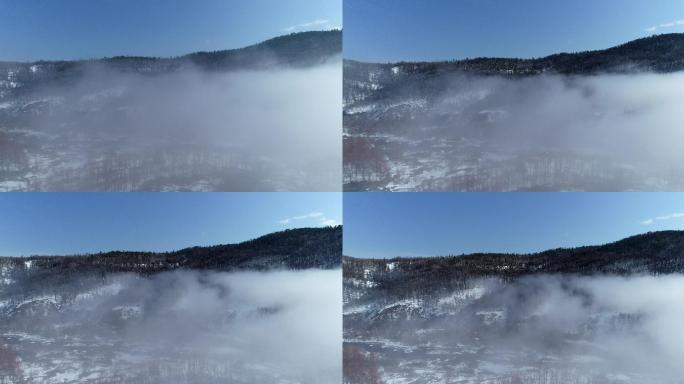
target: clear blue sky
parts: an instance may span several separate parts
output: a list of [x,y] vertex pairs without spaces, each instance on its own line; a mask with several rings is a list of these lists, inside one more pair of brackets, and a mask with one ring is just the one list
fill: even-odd
[[638,38],[658,33],[684,32],[684,1],[678,0],[488,0],[344,0],[344,49],[346,58],[375,62],[416,61],[428,61],[474,57],[537,57],[559,52],[568,52],[606,48]]
[[344,197],[344,255],[359,257],[429,256],[481,252],[532,252],[561,247],[603,244],[636,234],[667,229],[684,229],[684,193],[678,193],[482,193],[346,193]]
[[174,56],[202,50],[217,50],[242,47],[290,32],[341,27],[342,19],[342,0],[105,0],[0,0],[0,61],[33,61],[41,59],[69,59],[96,58],[119,55]]
[[322,226],[342,223],[341,193],[82,193],[1,193],[0,198],[0,256],[22,256],[36,254],[67,254],[117,250],[173,250],[196,245],[210,245],[239,242],[289,228]]

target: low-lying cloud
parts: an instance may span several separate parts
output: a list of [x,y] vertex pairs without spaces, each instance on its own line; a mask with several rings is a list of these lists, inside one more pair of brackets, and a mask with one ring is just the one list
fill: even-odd
[[12,132],[8,144],[20,146],[26,141],[21,134],[40,144],[40,151],[34,153],[36,146],[26,146],[27,158],[17,158],[12,168],[28,176],[14,183],[32,183],[27,189],[132,190],[171,190],[180,188],[202,190],[339,190],[341,159],[341,66],[339,58],[327,64],[301,69],[269,69],[248,71],[214,72],[188,68],[164,74],[146,75],[122,72],[96,64],[89,65],[76,82],[51,86],[42,86],[25,100],[12,102],[21,117],[5,125],[0,118],[0,127]]
[[[16,313],[5,325],[3,337],[10,340],[9,347],[21,357],[21,371],[25,379],[44,382],[59,382],[60,377],[73,378],[62,382],[87,382],[86,377],[108,380],[123,376],[129,382],[200,382],[271,383],[276,382],[299,383],[338,383],[341,370],[341,270],[307,270],[303,271],[221,273],[213,272],[176,271],[143,278],[133,275],[110,275],[104,285],[88,290],[79,287],[84,281],[76,280],[54,291],[61,302],[59,311],[50,310],[42,315],[26,308]],[[37,339],[43,351],[40,356],[33,356],[32,348]],[[18,341],[11,335],[27,335]],[[72,289],[78,292],[75,296],[67,296]],[[70,305],[63,302],[70,297]],[[87,355],[78,355],[86,349]]]
[[684,73],[669,74],[641,74],[584,76],[568,77],[545,75],[513,80],[498,78],[461,79],[454,85],[455,93],[447,91],[437,106],[437,112],[459,112],[462,107],[470,106],[476,108],[478,113],[487,117],[484,121],[494,129],[487,131],[489,143],[503,147],[546,148],[557,148],[576,151],[586,151],[625,161],[638,166],[651,166],[673,164],[684,159],[684,155],[677,145],[684,137],[684,130],[680,129],[684,114],[678,102],[684,94],[679,85],[684,85]]
[[679,143],[684,142],[684,112],[679,102],[684,96],[684,73],[661,74],[634,72],[629,74],[603,74],[586,76],[539,75],[524,77],[445,75],[396,86],[382,101],[365,101],[350,109],[348,131],[357,137],[346,144],[345,175],[347,183],[361,183],[359,188],[422,191],[446,190],[469,191],[572,190],[577,191],[684,190],[684,154]]
[[[660,382],[663,378],[677,382],[684,374],[680,359],[684,351],[684,333],[681,329],[684,319],[684,309],[680,303],[684,294],[684,275],[665,276],[611,277],[568,277],[550,276],[525,278],[511,284],[506,284],[481,299],[476,305],[480,313],[487,313],[485,307],[502,309],[505,317],[496,327],[477,331],[492,347],[494,351],[520,350],[521,360],[518,370],[548,358],[555,370],[573,370],[583,366],[586,371],[582,375],[600,377],[611,374]],[[478,328],[466,327],[454,330],[455,334],[464,335]],[[523,356],[533,356],[531,360],[525,360]]]

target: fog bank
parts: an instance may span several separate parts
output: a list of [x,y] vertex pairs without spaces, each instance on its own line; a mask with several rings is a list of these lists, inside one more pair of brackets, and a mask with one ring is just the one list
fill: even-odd
[[415,78],[399,73],[393,81],[361,83],[356,92],[368,92],[362,98],[347,100],[345,120],[345,181],[347,190],[438,191],[669,191],[684,190],[684,154],[679,144],[684,138],[684,113],[679,102],[684,96],[684,73],[655,74],[647,73],[560,76],[551,74],[522,77],[485,76],[450,74]]
[[[17,376],[30,381],[52,383],[100,382],[120,378],[133,383],[216,383],[229,381],[239,383],[339,383],[341,379],[341,270],[307,270],[297,272],[233,273],[176,271],[143,278],[128,274],[110,275],[101,285],[93,286],[90,279],[75,279],[72,286],[55,289],[55,295],[28,298],[8,315],[0,335],[7,350],[19,356]],[[75,289],[76,294],[67,294]]]
[[599,377],[621,376],[637,382],[678,382],[684,374],[680,359],[684,351],[684,331],[680,328],[684,321],[684,309],[681,304],[684,293],[684,275],[667,276],[613,277],[590,277],[548,276],[524,278],[514,283],[501,285],[472,304],[468,311],[475,311],[477,320],[464,321],[459,328],[451,328],[456,341],[473,334],[479,334],[484,342],[494,351],[505,354],[509,351],[519,351],[517,361],[508,369],[525,377],[526,367],[551,368],[558,372],[575,372],[574,377],[592,378],[590,382],[600,382]]
[[312,190],[339,191],[341,161],[341,62],[334,59],[327,64],[305,69],[283,69],[225,72],[206,71],[190,68],[164,73],[148,74],[117,70],[95,63],[87,66],[77,78],[39,82],[20,96],[6,100],[0,110],[0,140],[8,149],[5,156],[0,155],[0,190],[204,190],[215,191],[252,190]]

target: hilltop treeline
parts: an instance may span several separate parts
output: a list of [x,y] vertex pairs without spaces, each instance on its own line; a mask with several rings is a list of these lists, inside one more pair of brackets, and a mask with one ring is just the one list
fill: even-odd
[[294,33],[274,38],[255,45],[240,49],[194,53],[183,57],[201,68],[208,69],[253,69],[253,66],[284,65],[296,67],[305,67],[319,64],[331,57],[342,53],[342,33],[339,29],[330,31],[317,31]]
[[[403,62],[385,65],[400,69],[402,73],[414,74],[433,74],[457,71],[484,74],[527,75],[545,73],[576,74],[589,74],[607,72],[618,72],[649,71],[661,73],[666,73],[684,70],[684,34],[679,33],[657,35],[632,41],[618,46],[602,50],[555,54],[541,58],[526,59],[518,58],[472,58],[461,60],[434,62]],[[375,65],[350,61],[349,64],[362,68]]]
[[338,30],[294,33],[274,38],[244,48],[194,53],[174,58],[120,56],[100,59],[67,61],[39,61],[31,63],[0,62],[0,79],[6,78],[16,84],[6,90],[8,95],[23,92],[42,86],[67,84],[82,77],[87,72],[95,69],[152,75],[162,74],[187,68],[209,71],[221,71],[252,70],[278,68],[305,68],[321,64],[342,53],[342,32]]
[[120,273],[130,273],[141,279],[153,277],[159,273],[177,270],[186,270],[214,272],[261,271],[281,270],[330,269],[341,266],[342,240],[342,226],[335,227],[294,229],[270,234],[243,243],[201,247],[193,247],[171,252],[141,252],[117,251],[83,255],[59,256],[0,257],[0,293],[7,305],[0,307],[0,316],[14,311],[26,303],[42,298],[47,300],[49,306],[59,307],[70,303],[84,292],[98,289],[121,278]]
[[474,278],[499,278],[503,280],[509,280],[528,275],[539,274],[574,274],[583,275],[612,274],[616,275],[684,273],[684,231],[660,231],[638,235],[605,245],[555,249],[533,254],[513,254],[485,253],[468,255],[418,258],[372,259],[359,259],[346,256],[343,261],[344,279],[372,279],[379,289],[391,291],[398,294],[403,291],[410,292],[429,292],[435,287],[442,289],[462,289]]
[[104,273],[115,272],[129,272],[147,274],[177,269],[215,270],[220,271],[287,269],[295,270],[313,268],[329,269],[341,266],[342,226],[334,227],[293,229],[269,234],[256,239],[236,244],[219,245],[206,247],[193,247],[171,252],[150,252],[116,251],[82,255],[60,256],[35,256],[22,258],[10,257],[0,258],[0,267],[14,267],[31,270],[44,270],[52,273],[59,270],[63,273],[89,271],[95,271]]

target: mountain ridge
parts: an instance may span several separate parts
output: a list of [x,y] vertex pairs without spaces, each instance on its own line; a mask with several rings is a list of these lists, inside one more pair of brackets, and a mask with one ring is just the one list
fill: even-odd
[[571,248],[558,248],[530,254],[480,253],[457,256],[440,256],[416,258],[366,259],[343,256],[343,270],[345,279],[364,281],[368,280],[387,289],[395,289],[399,286],[412,288],[436,285],[449,286],[453,284],[460,287],[468,279],[493,277],[509,280],[531,275],[549,274],[604,275],[664,274],[684,273],[684,231],[674,231],[650,232],[632,236],[606,244]]
[[177,269],[219,270],[223,271],[252,269],[256,270],[287,269],[295,270],[313,268],[329,269],[339,267],[341,262],[341,242],[342,226],[316,228],[298,228],[271,233],[239,243],[189,247],[173,251],[160,252],[114,251],[76,255],[52,256],[0,257],[0,265],[24,266],[28,262],[32,269],[36,267],[51,271],[55,269],[76,272],[86,271],[113,272],[137,272],[147,274]]
[[20,62],[0,62],[0,101],[49,86],[56,86],[72,84],[94,70],[99,71],[105,70],[149,76],[171,73],[183,70],[199,70],[211,72],[245,71],[264,70],[283,68],[302,69],[324,64],[342,53],[342,39],[340,30],[302,32],[276,37],[247,47],[209,52],[197,52],[175,57],[164,58],[139,56],[117,56],[97,59]]
[[235,52],[254,50],[264,48],[278,49],[281,44],[289,44],[306,41],[311,42],[318,38],[323,39],[329,38],[334,41],[339,39],[341,45],[341,30],[335,29],[323,31],[314,31],[294,32],[289,34],[277,36],[252,44],[237,48],[232,48],[209,51],[197,51],[174,56],[155,56],[133,55],[118,55],[84,59],[58,59],[54,60],[44,59],[29,61],[0,60],[0,65],[44,64],[53,63],[82,63],[102,61],[112,61],[129,59],[162,60],[176,60],[191,57],[194,55],[207,54],[223,54]]
[[544,73],[577,74],[593,74],[605,72],[615,72],[620,73],[638,71],[649,71],[664,73],[684,70],[684,33],[671,33],[654,35],[637,39],[605,49],[574,52],[561,52],[538,58],[481,57],[451,60],[433,61],[400,61],[392,63],[374,63],[345,59],[345,66],[360,68],[367,67],[386,68],[407,73],[439,73],[457,71],[486,74],[529,75]]

